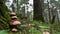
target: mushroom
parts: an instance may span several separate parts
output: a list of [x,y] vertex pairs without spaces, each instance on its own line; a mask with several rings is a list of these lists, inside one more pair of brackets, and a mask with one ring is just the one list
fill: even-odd
[[14,32],[19,31],[15,28],[13,28],[12,31]]
[[14,21],[13,24],[14,25],[20,24],[22,23],[18,21]]
[[11,17],[12,19],[16,18],[17,20],[17,16],[13,16]]
[[10,12],[10,14],[9,12],[10,16],[15,15],[17,14],[14,12]]
[[12,20],[10,23],[10,25],[17,25],[22,23],[20,21],[16,21]]

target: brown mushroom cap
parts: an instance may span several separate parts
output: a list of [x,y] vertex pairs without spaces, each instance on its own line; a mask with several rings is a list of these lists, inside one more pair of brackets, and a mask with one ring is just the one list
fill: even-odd
[[12,15],[16,15],[16,13],[15,12],[11,12],[8,14]]
[[13,28],[12,31],[17,32],[15,31],[19,31],[15,28]]
[[12,18],[17,18],[17,16],[13,16],[10,18],[14,19]]
[[17,25],[22,23],[19,21],[12,21],[11,20],[10,25]]
[[14,24],[20,24],[22,23],[18,21],[14,21],[13,25]]

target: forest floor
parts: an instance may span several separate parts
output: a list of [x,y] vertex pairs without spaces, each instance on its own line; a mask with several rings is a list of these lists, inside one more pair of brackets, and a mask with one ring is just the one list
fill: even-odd
[[[44,29],[45,28],[49,28],[47,26],[43,25],[38,27],[42,27],[38,30],[37,31],[34,27],[30,28],[29,32],[31,33],[29,34],[42,34],[42,32]],[[16,32],[17,33],[9,32],[6,30],[2,30],[1,29],[0,34],[19,34],[19,31],[18,33]],[[21,33],[24,34],[24,32]],[[25,34],[27,33],[26,31]]]
[[[30,27],[29,34],[43,34],[44,29],[45,30],[48,30],[48,32],[50,27],[48,23],[44,23],[39,21],[33,21],[32,25],[33,24],[38,24],[40,28],[38,29],[40,30],[36,30],[36,28],[32,27],[31,29]],[[5,30],[0,30],[0,34],[27,34],[27,32],[13,32]],[[59,34],[59,32],[53,34],[57,34],[58,33]]]

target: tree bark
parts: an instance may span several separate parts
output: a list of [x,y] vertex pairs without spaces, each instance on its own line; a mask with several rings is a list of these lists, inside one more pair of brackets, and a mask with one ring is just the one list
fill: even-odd
[[43,7],[42,9],[43,5],[43,1],[45,0],[34,0],[34,19],[44,21],[42,11],[43,13]]

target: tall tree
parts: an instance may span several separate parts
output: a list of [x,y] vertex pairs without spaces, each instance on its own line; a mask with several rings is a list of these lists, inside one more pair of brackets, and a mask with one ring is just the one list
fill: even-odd
[[43,13],[43,6],[44,0],[34,0],[34,19],[35,19],[39,20],[44,21],[42,11]]

